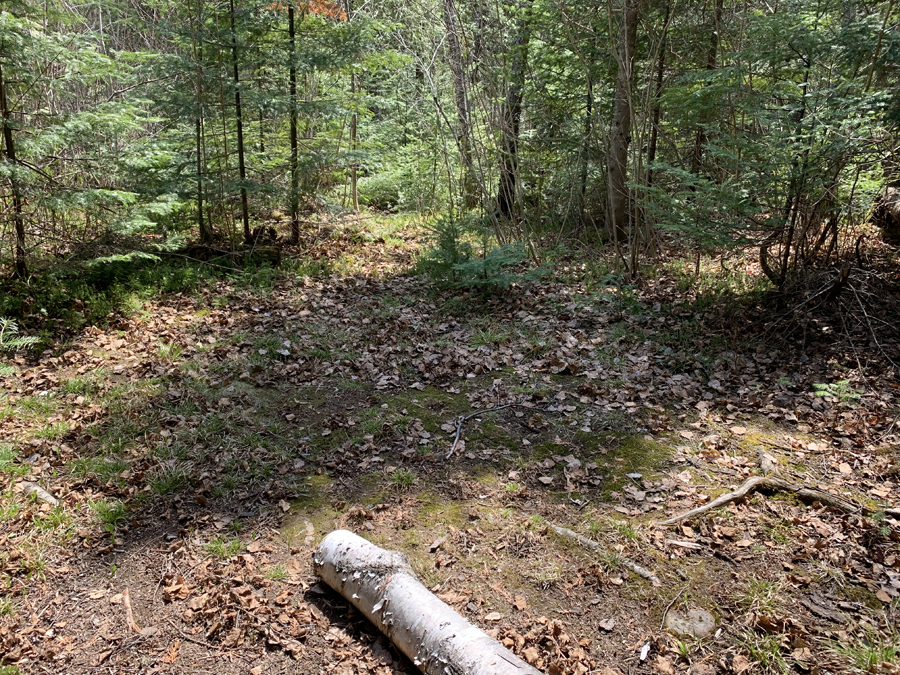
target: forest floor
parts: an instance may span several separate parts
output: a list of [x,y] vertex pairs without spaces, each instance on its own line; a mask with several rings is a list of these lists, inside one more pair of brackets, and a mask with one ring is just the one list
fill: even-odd
[[[322,537],[338,527],[353,530],[380,546],[404,552],[425,584],[447,603],[547,674],[693,674],[898,672],[900,653],[900,459],[896,372],[885,353],[898,346],[872,336],[839,312],[802,318],[743,300],[738,287],[754,275],[710,269],[703,273],[708,292],[676,263],[667,263],[635,289],[604,286],[577,264],[543,284],[524,284],[492,297],[433,289],[425,278],[408,274],[421,234],[406,220],[312,231],[292,271],[259,270],[189,292],[144,298],[127,314],[87,328],[35,356],[24,352],[6,360],[16,371],[0,378],[0,649],[5,673],[335,673],[414,673],[416,668],[312,573],[311,554]],[[760,491],[670,527],[659,524],[738,487],[763,469],[836,498],[833,504],[788,491]],[[708,611],[716,623],[704,638],[677,634],[671,619],[696,608]],[[551,524],[571,529],[598,543],[595,551],[553,531]],[[649,569],[659,584],[632,572],[629,562]]]

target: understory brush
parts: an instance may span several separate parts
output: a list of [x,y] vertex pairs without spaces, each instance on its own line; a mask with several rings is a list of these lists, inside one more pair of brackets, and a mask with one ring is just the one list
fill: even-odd
[[208,262],[135,256],[114,257],[83,266],[61,266],[25,280],[8,279],[0,282],[0,317],[9,317],[28,329],[52,332],[59,330],[76,330],[85,326],[101,324],[111,315],[119,312],[132,313],[141,310],[145,301],[166,294],[198,292],[212,281],[230,277],[240,286],[259,288],[272,288],[277,271],[266,265],[237,269]]
[[419,258],[418,265],[420,271],[427,275],[439,286],[481,290],[488,293],[506,290],[515,283],[542,278],[547,272],[546,268],[531,266],[524,245],[519,244],[498,243],[487,222],[475,218],[457,219],[450,217],[441,217],[427,228],[431,240],[429,249]]

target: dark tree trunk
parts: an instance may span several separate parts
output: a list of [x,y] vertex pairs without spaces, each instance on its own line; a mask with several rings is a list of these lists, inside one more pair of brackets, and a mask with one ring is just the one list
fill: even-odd
[[628,150],[631,139],[631,128],[632,120],[630,100],[630,92],[633,79],[633,66],[637,28],[639,17],[638,0],[625,0],[623,11],[624,16],[620,35],[619,60],[615,94],[609,161],[609,202],[610,224],[613,235],[617,243],[627,239],[627,206],[628,202],[627,173]]
[[517,187],[519,171],[518,154],[518,140],[521,117],[530,30],[528,13],[531,7],[523,2],[518,5],[521,12],[511,50],[512,58],[506,100],[503,106],[501,124],[501,151],[498,193],[498,214],[501,220],[509,221],[518,219],[520,215],[520,206],[518,202]]
[[25,228],[21,190],[16,174],[17,168],[17,162],[10,115],[7,101],[6,86],[1,69],[0,72],[0,122],[2,122],[6,158],[11,166],[11,174],[10,178],[13,202],[15,241],[14,274],[16,278],[23,279],[28,276],[26,260],[25,237]]
[[203,56],[202,35],[202,0],[198,0],[197,9],[198,42],[196,68],[196,97],[197,111],[195,122],[197,159],[196,164],[197,192],[197,214],[199,234],[201,242],[208,243],[212,241],[212,233],[210,225],[204,217],[204,199],[203,186],[204,174],[203,151],[203,136],[202,132],[203,116],[202,60]]
[[290,52],[289,73],[290,95],[290,185],[291,243],[296,246],[299,242],[300,233],[299,212],[299,196],[298,137],[298,114],[296,76],[296,48],[295,15],[294,2],[289,3],[289,26]]
[[230,21],[232,36],[232,47],[233,79],[235,90],[235,109],[237,129],[237,138],[241,201],[244,236],[245,241],[249,243],[251,239],[251,234],[249,222],[249,209],[246,182],[245,151],[244,145],[242,112],[240,88],[237,36],[235,22],[234,0],[229,0],[230,14]]

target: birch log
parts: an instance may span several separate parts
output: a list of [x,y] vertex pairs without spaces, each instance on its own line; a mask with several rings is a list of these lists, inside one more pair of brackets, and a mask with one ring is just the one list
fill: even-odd
[[398,552],[385,550],[346,530],[337,530],[326,536],[314,554],[315,571],[325,583],[343,596],[379,629],[424,673],[431,675],[542,675],[539,671],[511,653],[498,642],[470,623],[434,595],[418,581],[406,557]]

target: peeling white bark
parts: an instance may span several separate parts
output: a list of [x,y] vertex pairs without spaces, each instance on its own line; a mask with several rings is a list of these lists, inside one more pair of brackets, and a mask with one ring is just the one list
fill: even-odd
[[470,623],[434,595],[418,581],[406,557],[398,552],[385,550],[346,530],[337,530],[327,535],[314,553],[315,572],[331,587],[344,597],[378,628],[424,673],[431,675],[542,675],[539,671],[511,653],[498,642]]

